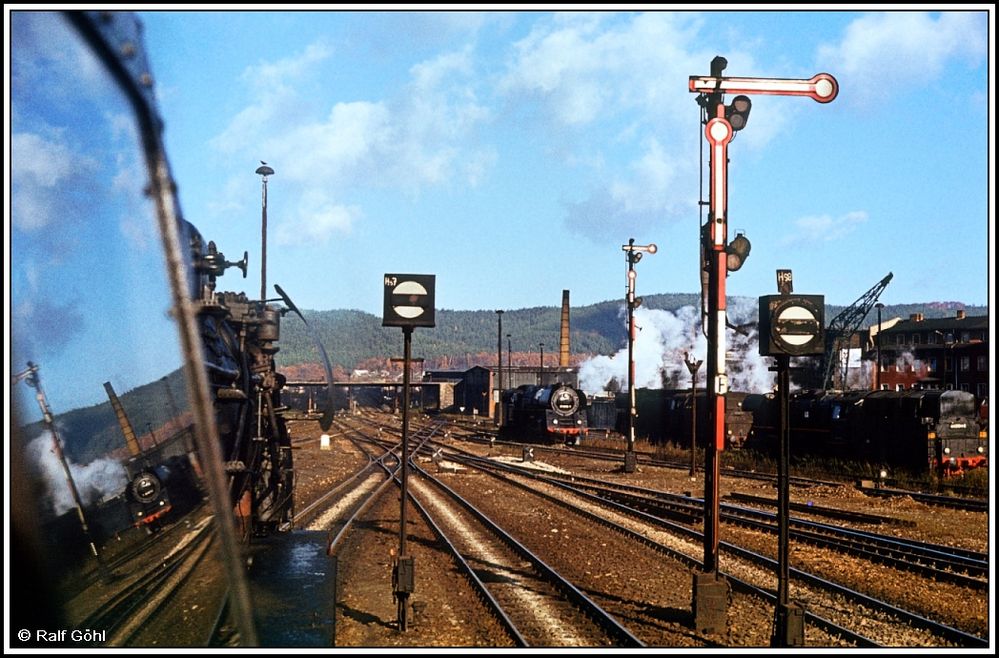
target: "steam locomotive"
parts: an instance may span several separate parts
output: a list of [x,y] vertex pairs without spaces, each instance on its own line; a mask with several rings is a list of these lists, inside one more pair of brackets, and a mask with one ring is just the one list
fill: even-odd
[[154,533],[172,512],[182,513],[190,509],[200,498],[200,491],[195,474],[187,455],[173,455],[154,463],[141,458],[131,460],[125,464],[128,480],[125,495],[130,521],[134,526],[143,528],[149,533]]
[[[708,406],[705,390],[699,390],[693,395],[689,389],[656,389],[638,388],[635,392],[635,404],[636,412],[634,423],[636,437],[647,439],[652,444],[674,443],[682,448],[690,446],[693,427],[693,416],[696,412],[698,446],[703,448],[707,440]],[[739,449],[748,435],[753,421],[752,412],[743,408],[743,402],[750,395],[743,392],[731,392],[726,395],[725,449]],[[626,435],[628,429],[629,398],[627,393],[619,393],[614,400],[618,409],[616,430]]]
[[[953,390],[860,391],[839,392],[835,391],[807,390],[794,393],[789,397],[788,410],[791,454],[837,458],[873,464],[918,473],[930,473],[942,476],[957,475],[968,470],[987,465],[988,442],[987,431],[979,424],[975,396],[968,392]],[[746,442],[746,448],[772,453],[776,451],[779,420],[777,403],[773,396],[756,396],[744,404],[753,408],[753,425]]]
[[523,441],[536,441],[546,443],[564,443],[568,445],[578,445],[586,438],[588,430],[586,409],[587,399],[584,392],[574,387],[559,382],[544,386],[526,385],[504,391],[501,396],[503,408],[503,423],[500,429],[501,436]]
[[232,267],[239,267],[246,274],[246,258],[236,263],[228,262],[213,242],[204,243],[202,236],[194,226],[186,223],[197,286],[198,318],[226,475],[229,482],[229,501],[235,511],[243,537],[266,534],[291,521],[293,510],[294,475],[290,439],[282,412],[281,392],[286,380],[276,369],[274,356],[278,351],[281,309],[265,301],[249,299],[244,293],[216,292],[216,278]]

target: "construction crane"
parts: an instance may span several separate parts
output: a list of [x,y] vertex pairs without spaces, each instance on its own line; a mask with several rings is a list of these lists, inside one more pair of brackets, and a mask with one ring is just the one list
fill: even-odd
[[[832,319],[826,329],[825,338],[825,350],[822,364],[823,370],[822,389],[830,389],[832,382],[834,363],[839,363],[838,355],[843,343],[849,348],[850,337],[855,333],[893,277],[891,271],[885,277],[849,306]],[[847,368],[842,366],[841,371],[844,388]]]

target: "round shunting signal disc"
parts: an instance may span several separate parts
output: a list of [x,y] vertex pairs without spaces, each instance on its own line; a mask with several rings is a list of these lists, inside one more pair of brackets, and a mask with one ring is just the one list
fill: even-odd
[[[779,328],[786,325],[788,321],[815,322],[816,318],[809,310],[801,306],[791,306],[780,311],[777,320],[776,326]],[[792,345],[800,346],[806,344],[814,338],[814,334],[806,333],[798,333],[780,332],[780,336],[783,341]]]
[[408,319],[413,319],[418,317],[425,312],[425,308],[415,304],[420,296],[425,296],[429,293],[422,285],[414,281],[404,281],[398,285],[393,289],[392,294],[397,295],[409,295],[409,300],[414,305],[394,305],[392,308],[399,316]]

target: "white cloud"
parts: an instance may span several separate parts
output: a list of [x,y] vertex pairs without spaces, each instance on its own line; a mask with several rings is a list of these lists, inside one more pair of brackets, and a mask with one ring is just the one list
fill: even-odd
[[567,222],[576,232],[598,240],[633,231],[636,226],[650,228],[659,223],[679,218],[689,218],[696,215],[696,160],[683,153],[688,149],[696,149],[696,145],[681,140],[682,146],[675,143],[664,146],[657,137],[648,137],[626,170],[617,174],[611,172],[606,175],[608,180],[592,190],[585,200],[567,204]]
[[42,188],[52,188],[70,175],[73,169],[73,154],[65,144],[43,138],[39,135],[31,133],[18,133],[13,135],[11,144],[13,172],[16,180],[29,181]]
[[306,185],[343,186],[359,182],[378,172],[375,163],[378,152],[388,148],[393,140],[393,126],[389,112],[383,103],[359,102],[337,103],[323,120],[295,127],[271,138],[264,149],[280,174],[295,182]]
[[[699,149],[702,135],[695,95],[688,92],[689,75],[706,72],[715,52],[703,50],[702,19],[698,14],[653,12],[640,14],[560,14],[548,20],[540,20],[529,35],[517,43],[499,87],[513,104],[542,107],[539,131],[551,143],[548,149],[569,166],[592,171],[592,183],[581,199],[567,201],[566,220],[572,229],[597,241],[642,226],[688,218],[695,214]],[[757,149],[777,133],[787,114],[778,114],[753,122],[757,134],[740,142]],[[740,74],[752,75],[755,65],[751,56],[737,46],[725,49],[730,60],[739,62]],[[624,162],[610,170],[608,163]]]
[[[294,220],[277,218],[279,238],[290,244],[326,239],[331,232],[345,230],[364,215],[360,208],[345,201],[357,189],[379,187],[415,193],[426,186],[450,184],[456,178],[473,185],[483,178],[496,157],[494,148],[475,145],[475,130],[491,116],[475,95],[476,73],[470,48],[446,53],[411,66],[409,83],[395,96],[380,100],[344,100],[334,103],[325,115],[309,115],[311,104],[301,101],[293,80],[306,77],[328,54],[325,48],[310,47],[298,57],[248,70],[243,79],[255,81],[262,77],[281,82],[255,88],[254,103],[235,115],[228,127],[212,142],[222,153],[254,159],[263,155],[289,187],[284,192],[301,198]],[[291,111],[293,105],[298,119],[276,121]],[[232,204],[217,199],[218,208]]]
[[[711,55],[698,51],[700,18],[693,14],[652,12],[638,15],[609,15],[594,13],[560,15],[549,21],[540,21],[530,34],[514,46],[515,53],[500,84],[500,90],[512,96],[521,95],[542,100],[557,120],[567,125],[583,125],[632,111],[640,111],[646,120],[667,121],[688,116],[694,111],[693,96],[686,93],[688,76],[707,68]],[[739,55],[744,63],[750,58]]]
[[258,65],[247,67],[242,75],[242,79],[249,83],[259,91],[263,92],[274,88],[283,86],[309,73],[311,68],[330,57],[332,53],[331,49],[323,43],[316,42],[308,45],[301,54],[279,60],[275,62],[264,62]]
[[937,15],[913,12],[887,12],[867,14],[850,24],[840,42],[821,46],[818,53],[821,65],[836,73],[846,96],[861,104],[871,103],[921,87],[938,78],[946,65],[953,59],[963,58],[975,65],[987,55],[987,15],[983,12],[943,12]]
[[852,211],[835,218],[829,215],[804,216],[794,222],[797,232],[784,238],[781,242],[781,245],[806,244],[839,240],[854,232],[858,226],[868,221],[868,214],[864,211]]
[[334,234],[349,232],[353,224],[364,215],[358,206],[347,206],[335,203],[329,195],[317,190],[310,190],[299,202],[295,212],[295,218],[291,221],[282,222],[276,232],[277,244],[285,246],[302,245],[312,246],[328,244]]
[[246,68],[240,78],[249,88],[254,101],[235,115],[224,131],[211,140],[211,145],[223,153],[228,154],[238,153],[250,145],[258,145],[282,126],[291,124],[300,117],[301,109],[305,104],[295,89],[300,80],[309,76],[331,53],[328,47],[320,43],[314,43],[309,45],[299,54],[273,62],[265,62]]
[[612,184],[611,189],[612,196],[620,203],[625,211],[661,210],[668,202],[670,185],[676,182],[678,165],[675,159],[670,157],[657,139],[653,137],[647,141],[645,150],[641,157],[632,163],[630,167],[633,173],[633,179],[629,181],[617,181]]
[[25,231],[42,229],[59,220],[69,201],[64,196],[66,189],[74,189],[84,184],[79,179],[96,171],[98,167],[93,158],[76,153],[65,143],[33,133],[23,132],[11,135],[11,173],[14,192],[11,199],[11,218],[14,226]]

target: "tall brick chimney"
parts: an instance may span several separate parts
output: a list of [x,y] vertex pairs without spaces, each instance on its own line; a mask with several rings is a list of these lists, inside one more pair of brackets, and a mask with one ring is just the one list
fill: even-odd
[[570,312],[569,299],[570,290],[563,290],[562,295],[561,323],[560,338],[559,367],[569,367],[570,343],[570,333],[569,316]]

